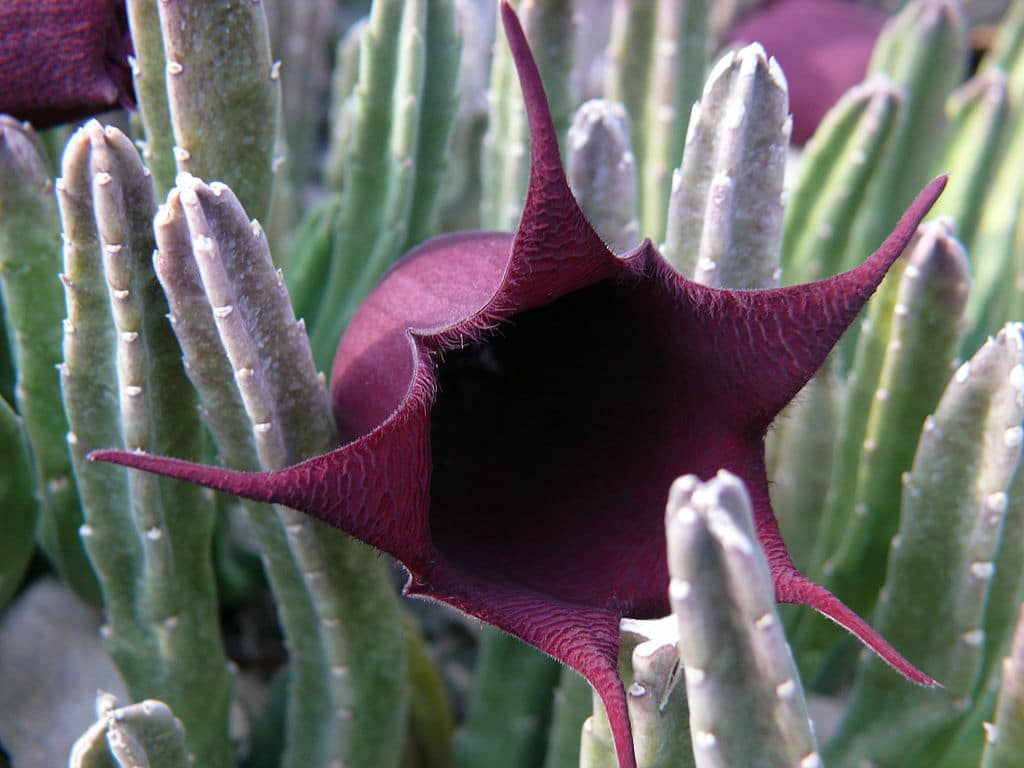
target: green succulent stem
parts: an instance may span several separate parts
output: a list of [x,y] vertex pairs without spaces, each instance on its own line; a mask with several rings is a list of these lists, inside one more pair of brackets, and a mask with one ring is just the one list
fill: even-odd
[[978,684],[985,645],[985,615],[990,598],[1001,599],[991,591],[1002,532],[1006,525],[1009,495],[1021,456],[1021,424],[1024,419],[1024,339],[1020,325],[1009,325],[958,370],[950,382],[933,417],[926,422],[911,472],[903,485],[903,514],[898,535],[893,539],[887,583],[875,622],[880,632],[945,686],[941,691],[910,687],[873,659],[866,659],[839,732],[827,750],[835,765],[860,765],[864,760],[886,763],[918,750],[937,733],[950,732],[968,712]]
[[[331,449],[336,441],[334,422],[324,384],[315,370],[303,323],[294,317],[281,274],[274,269],[265,235],[256,222],[251,222],[230,189],[182,174],[158,220],[161,272],[171,293],[198,301],[197,277],[207,302],[197,318],[180,314],[174,322],[180,334],[192,340],[185,346],[202,356],[201,338],[219,338],[221,361],[197,360],[189,365],[230,366],[249,425],[249,440],[263,469],[276,469]],[[303,632],[318,637],[325,669],[328,707],[314,713],[325,725],[316,736],[322,746],[315,759],[397,767],[402,744],[389,736],[404,726],[406,665],[404,632],[396,597],[383,564],[370,549],[292,510],[280,507],[276,513],[314,613],[312,618],[302,598],[295,618],[314,619],[312,626],[289,626],[289,640],[300,640]],[[295,570],[284,559],[274,574],[280,587],[298,593]],[[280,531],[263,514],[259,527],[277,553],[281,549]],[[291,731],[290,761],[311,747],[295,742],[297,734]],[[233,396],[207,385],[203,390],[235,401]],[[240,429],[237,404],[232,429]],[[249,449],[237,458],[251,463]]]
[[597,99],[583,103],[575,113],[568,134],[566,164],[567,177],[573,193],[590,223],[614,252],[625,253],[639,243],[636,172],[633,153],[630,148],[630,130],[628,116],[620,103]]
[[[529,181],[529,134],[523,101],[510,50],[501,32],[499,20],[491,70],[488,122],[482,148],[482,167],[483,191],[481,220],[485,227],[502,230],[515,230],[518,224]],[[570,78],[574,56],[574,38],[573,3],[562,0],[532,0],[514,4],[518,9],[521,23],[532,50],[536,52],[538,66],[548,99],[560,146],[564,148],[574,103]]]
[[903,271],[883,363],[868,416],[853,501],[853,513],[838,550],[829,560],[828,584],[854,610],[869,615],[882,585],[889,544],[900,522],[901,476],[911,468],[919,434],[926,418],[937,405],[957,347],[969,285],[967,257],[947,218],[922,224]]
[[986,744],[980,768],[1012,768],[1024,749],[1024,606],[1019,618],[1009,654],[1002,662],[1002,682],[994,722],[986,726]]
[[669,594],[678,626],[678,646],[684,670],[695,766],[699,768],[739,765],[777,766],[820,765],[801,685],[774,602],[774,590],[765,557],[756,541],[750,499],[741,480],[723,470],[705,483],[690,475],[677,480],[670,489],[666,520],[670,582]]
[[142,147],[143,159],[151,171],[157,199],[163,199],[173,185],[177,169],[174,151],[175,143],[167,94],[166,61],[159,15],[159,4],[148,0],[128,0],[126,5],[133,44],[132,75],[139,111],[145,134],[145,141]]
[[13,408],[0,397],[0,460],[6,471],[0,478],[0,506],[4,535],[0,539],[0,610],[4,607],[16,590],[33,551],[35,529],[39,507],[32,494],[32,464],[27,441],[19,419]]
[[316,315],[310,317],[314,357],[320,367],[328,368],[341,336],[362,300],[408,244],[424,236],[431,226],[433,208],[440,179],[438,154],[446,143],[454,113],[454,98],[459,47],[453,43],[427,53],[426,42],[455,41],[453,0],[437,2],[382,0],[374,3],[359,46],[359,77],[352,96],[352,112],[341,163],[344,177],[332,242],[332,253]]
[[784,224],[782,262],[784,284],[827,277],[852,267],[843,256],[856,212],[868,204],[867,191],[869,183],[877,171],[904,100],[903,91],[884,75],[875,75],[846,93],[828,112],[805,149],[798,180],[789,197]]
[[96,705],[98,720],[73,745],[68,768],[133,768],[144,765],[156,768],[189,768],[194,760],[186,745],[185,730],[181,722],[167,705],[157,700],[146,700],[136,704],[119,707],[115,698],[109,694],[99,693]]
[[264,5],[247,0],[210,3],[203,0],[163,0],[158,5],[166,72],[166,96],[174,139],[173,153],[178,171],[229,184],[252,216],[262,222],[268,221],[276,166],[275,147],[279,135],[280,88],[278,63],[272,61]]
[[711,286],[747,289],[778,285],[783,216],[782,186],[791,124],[785,79],[774,58],[769,60],[761,46],[756,44],[724,56],[713,68],[699,103],[693,109],[681,163],[673,178],[664,255],[684,275]]
[[59,218],[42,146],[31,129],[5,116],[0,117],[0,269],[6,330],[12,345],[17,371],[15,402],[32,452],[34,467],[34,493],[41,508],[38,542],[68,584],[89,604],[100,605],[98,583],[84,551],[79,532],[83,520],[66,440],[67,422],[62,405],[57,365],[61,362],[62,305],[61,285],[53,277],[60,272]]
[[[221,643],[210,552],[214,514],[213,495],[196,487],[131,472],[120,477],[82,465],[80,451],[111,447],[111,443],[89,445],[92,440],[113,438],[105,426],[87,423],[101,412],[119,429],[114,445],[198,460],[202,450],[202,434],[193,396],[181,365],[180,351],[166,317],[167,305],[152,269],[154,200],[150,177],[130,140],[118,131],[91,121],[71,142],[65,156],[61,201],[66,223],[65,271],[70,320],[65,325],[65,401],[76,429],[72,434],[87,503],[85,539],[101,575],[110,621],[107,639],[134,696],[156,695],[171,703],[189,727],[188,743],[197,760],[213,767],[230,764],[227,724],[233,679]],[[100,363],[94,370],[83,367],[90,362]]]
[[[484,766],[506,768],[522,765],[542,765],[555,687],[559,678],[559,666],[549,658],[516,638],[488,627],[481,639],[475,684],[466,727],[456,744],[456,768],[476,768]],[[492,747],[498,738],[504,746],[497,754]]]

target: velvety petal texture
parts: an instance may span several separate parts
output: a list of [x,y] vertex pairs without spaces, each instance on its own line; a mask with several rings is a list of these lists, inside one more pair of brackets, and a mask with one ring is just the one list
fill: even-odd
[[396,557],[411,573],[405,592],[438,600],[512,633],[579,671],[595,687],[607,706],[621,768],[635,768],[625,693],[616,669],[621,617],[649,618],[669,614],[664,515],[666,494],[674,478],[689,472],[708,479],[723,467],[744,479],[754,503],[757,533],[768,558],[779,600],[810,605],[852,631],[895,668],[917,683],[933,684],[836,598],[797,573],[782,542],[769,501],[763,438],[772,420],[815,372],[901,252],[945,183],[937,179],[921,194],[880,249],[857,269],[824,281],[773,290],[735,291],[704,287],[676,274],[649,241],[623,256],[611,253],[583,216],[567,185],[540,77],[515,14],[503,4],[503,18],[522,84],[531,130],[531,183],[517,233],[471,232],[438,237],[413,251],[391,270],[358,312],[340,345],[330,383],[342,445],[333,452],[273,473],[244,473],[143,454],[102,451],[91,457],[184,479],[239,495],[300,509]]
[[124,0],[4,0],[0,6],[0,112],[31,122],[38,130],[121,106],[134,108],[135,102],[129,59],[132,47]]

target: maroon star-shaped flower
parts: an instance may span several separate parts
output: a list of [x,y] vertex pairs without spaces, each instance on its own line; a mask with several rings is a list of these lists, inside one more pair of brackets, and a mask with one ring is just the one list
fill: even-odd
[[246,473],[136,453],[101,451],[91,457],[183,479],[235,494],[300,509],[396,557],[410,571],[405,593],[439,600],[521,638],[578,671],[595,687],[607,707],[621,768],[635,768],[625,693],[616,669],[621,617],[653,618],[670,613],[663,518],[667,489],[681,473],[709,478],[723,467],[743,478],[752,496],[758,536],[770,564],[778,601],[808,604],[849,629],[896,669],[918,683],[933,684],[836,598],[798,574],[780,537],[768,495],[763,439],[772,420],[810,378],[876,287],[942,189],[941,178],[927,187],[877,253],[855,270],[820,282],[770,290],[736,291],[704,287],[676,274],[648,240],[626,255],[611,254],[582,214],[567,185],[540,77],[515,13],[503,4],[503,20],[521,80],[532,136],[530,189],[517,233],[469,232],[438,237],[414,250],[392,269],[360,309],[339,346],[330,388],[343,444],[333,452],[276,472]]
[[28,121],[40,129],[122,106],[135,108],[135,100],[129,57],[133,51],[124,0],[4,0],[0,5],[0,112]]

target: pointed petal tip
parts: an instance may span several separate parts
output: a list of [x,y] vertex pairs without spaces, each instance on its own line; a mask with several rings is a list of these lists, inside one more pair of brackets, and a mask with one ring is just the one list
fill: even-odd
[[86,459],[91,462],[100,462],[117,464],[127,466],[133,457],[140,455],[124,451],[111,449],[100,449],[89,452],[86,456]]
[[503,26],[506,36],[510,41],[514,38],[520,36],[525,37],[517,12],[507,0],[503,0],[500,4],[500,12]]
[[937,201],[948,181],[948,173],[935,178],[925,186],[905,211],[890,234],[876,251],[864,262],[859,266],[839,277],[848,279],[852,278],[868,291],[861,298],[866,301],[896,260],[903,253],[917,231],[918,227]]
[[794,571],[786,569],[787,573],[781,574],[773,570],[773,579],[776,585],[777,601],[805,605],[814,609],[849,632],[895,671],[911,682],[925,687],[942,688],[940,683],[917,668],[900,653],[863,619],[828,590]]
[[945,188],[949,180],[949,173],[943,173],[936,177],[926,186],[926,190],[934,190],[934,197],[936,200]]
[[194,483],[205,487],[259,501],[275,501],[275,489],[264,473],[251,473],[204,465],[186,460],[150,454],[141,450],[133,451],[110,449],[100,449],[87,454],[88,461],[110,463],[178,480]]

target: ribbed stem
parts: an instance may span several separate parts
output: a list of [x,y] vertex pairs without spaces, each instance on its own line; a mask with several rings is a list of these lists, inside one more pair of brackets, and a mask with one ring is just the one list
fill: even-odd
[[119,707],[113,695],[99,693],[96,704],[98,720],[74,743],[69,761],[69,768],[109,768],[112,764],[122,768],[133,768],[137,766],[159,766],[163,768],[190,768],[194,761],[187,748],[184,726],[167,705],[157,700],[145,700],[140,703]]
[[753,45],[720,59],[710,74],[699,104],[693,107],[681,164],[673,177],[664,255],[684,275],[711,286],[743,289],[770,287],[778,285],[783,216],[782,185],[791,124],[785,79],[774,59],[768,59],[760,45]]
[[31,460],[27,442],[18,416],[5,400],[0,399],[0,462],[5,469],[4,477],[0,477],[0,507],[3,511],[4,534],[0,539],[0,610],[4,607],[18,586],[33,551],[35,528],[39,507],[32,494],[32,475]]
[[591,100],[581,105],[575,114],[568,133],[566,162],[567,176],[573,194],[590,223],[613,252],[626,253],[640,242],[638,215],[636,166],[630,143],[629,119],[621,103],[602,100]]
[[158,6],[166,63],[166,90],[175,145],[173,150],[178,170],[230,185],[254,219],[267,222],[277,161],[275,156],[280,106],[279,64],[272,61],[265,12],[261,3],[244,0],[211,3],[200,0],[161,0]]
[[988,600],[996,596],[991,589],[1001,538],[1007,519],[1009,493],[1021,456],[1021,424],[1024,417],[1024,338],[1020,324],[1008,326],[955,373],[934,416],[927,419],[912,469],[904,484],[900,530],[893,540],[887,582],[878,611],[878,629],[939,679],[946,688],[930,691],[909,687],[872,659],[866,660],[839,733],[828,749],[838,765],[860,765],[864,760],[885,763],[916,751],[937,733],[949,732],[968,710],[977,685],[985,646],[985,620]]
[[698,768],[741,765],[779,766],[820,765],[799,679],[775,607],[773,587],[766,560],[755,535],[750,500],[740,479],[722,470],[706,483],[691,475],[676,480],[670,492],[666,517],[671,600],[679,629],[679,649],[684,669],[695,763]]
[[58,365],[61,361],[62,288],[54,276],[60,272],[59,218],[42,147],[32,130],[5,116],[0,116],[0,278],[2,282],[6,332],[12,343],[17,371],[15,403],[31,448],[34,464],[34,492],[41,507],[39,544],[75,593],[95,606],[101,603],[96,577],[88,561],[78,532],[83,520],[66,440],[68,428],[61,401]]

